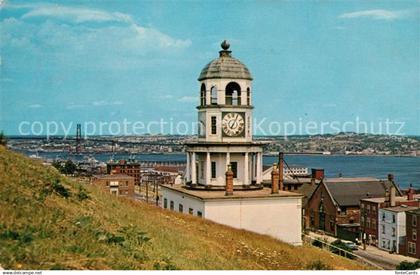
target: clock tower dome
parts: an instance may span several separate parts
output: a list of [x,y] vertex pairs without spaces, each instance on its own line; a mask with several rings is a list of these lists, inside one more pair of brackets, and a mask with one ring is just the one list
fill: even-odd
[[200,100],[198,108],[198,142],[187,144],[187,158],[186,183],[196,187],[214,188],[225,185],[225,173],[229,164],[234,175],[234,188],[259,188],[262,182],[262,144],[253,142],[252,133],[252,77],[247,67],[232,55],[229,44],[226,40],[221,43],[222,50],[219,51],[219,57],[213,60],[203,68],[198,78],[200,90]]

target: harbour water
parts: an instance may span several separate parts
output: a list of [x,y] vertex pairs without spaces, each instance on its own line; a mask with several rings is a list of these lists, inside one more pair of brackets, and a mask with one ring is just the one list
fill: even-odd
[[[386,178],[389,173],[393,174],[397,182],[402,188],[406,188],[411,184],[416,188],[420,188],[420,157],[414,157],[376,156],[362,156],[332,155],[328,156],[322,155],[285,155],[285,161],[290,165],[302,166],[310,168],[324,168],[327,177],[336,177],[340,174],[344,177],[367,177]],[[112,158],[116,160],[132,157],[140,161],[186,161],[185,154],[136,154],[132,155],[125,153],[118,153],[114,154],[108,153],[93,154],[92,156],[98,160],[106,162]],[[65,152],[49,153],[40,152],[39,157],[46,159],[54,159],[58,158],[65,159],[82,160],[84,155],[71,155]],[[277,156],[264,156],[264,165],[270,165],[277,161]],[[27,155],[34,154],[26,152]]]

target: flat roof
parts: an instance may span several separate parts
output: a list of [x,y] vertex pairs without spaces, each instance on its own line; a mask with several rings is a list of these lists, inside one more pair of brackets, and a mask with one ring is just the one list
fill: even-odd
[[397,206],[393,207],[383,208],[383,210],[391,211],[392,212],[403,212],[419,209],[419,207],[415,206]]
[[111,174],[106,174],[104,175],[95,175],[92,177],[99,179],[134,179],[134,177],[126,175],[127,174],[115,174],[109,175]]
[[207,190],[195,190],[189,189],[184,185],[179,184],[177,185],[161,185],[161,187],[198,198],[202,200],[225,199],[238,199],[261,198],[270,198],[293,197],[303,197],[302,195],[297,193],[286,191],[281,191],[277,194],[271,194],[271,188],[264,188],[256,190],[243,190],[233,191],[233,195],[226,196],[224,190],[211,191]]
[[[377,203],[381,203],[385,202],[385,198],[383,197],[379,197],[375,198],[366,198],[361,200],[371,202]],[[397,196],[399,197],[395,197],[396,201],[400,202],[405,201],[403,202],[408,201],[408,200],[407,196]],[[412,201],[420,200],[420,194],[415,194]]]

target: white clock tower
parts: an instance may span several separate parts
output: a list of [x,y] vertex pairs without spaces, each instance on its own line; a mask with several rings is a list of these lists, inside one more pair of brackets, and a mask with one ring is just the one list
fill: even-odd
[[234,189],[247,189],[260,188],[262,181],[262,160],[263,144],[254,142],[252,136],[252,77],[247,67],[238,60],[232,57],[229,44],[226,40],[221,43],[222,49],[219,53],[219,57],[208,64],[202,70],[198,79],[200,83],[200,103],[198,107],[198,118],[199,126],[197,142],[187,144],[187,156],[186,183],[196,188],[215,189],[225,186],[225,173],[230,164],[234,175]]

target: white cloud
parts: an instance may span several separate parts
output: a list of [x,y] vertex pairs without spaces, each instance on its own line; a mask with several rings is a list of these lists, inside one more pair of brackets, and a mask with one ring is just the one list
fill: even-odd
[[[38,53],[43,56],[49,54],[59,58],[48,59],[59,61],[70,66],[74,64],[78,65],[88,58],[96,62],[86,62],[85,66],[112,66],[116,68],[126,68],[140,65],[147,66],[147,62],[151,62],[152,58],[161,58],[162,54],[172,54],[191,45],[191,41],[187,39],[177,39],[152,27],[141,26],[135,22],[131,15],[118,12],[111,12],[95,9],[46,4],[27,4],[25,5],[6,5],[6,8],[24,9],[24,14],[20,17],[10,17],[2,20],[0,30],[2,38],[2,47],[9,48],[15,52],[18,48],[26,52],[30,51],[32,56]],[[108,24],[84,24],[92,22],[105,22]],[[148,56],[147,61],[137,59]],[[30,20],[34,17],[38,20]]]
[[43,105],[39,104],[32,104],[27,107],[31,108],[35,108],[34,109],[43,107]]
[[100,10],[91,9],[78,7],[72,7],[57,5],[27,5],[22,7],[32,8],[29,12],[25,13],[22,17],[23,19],[27,18],[36,17],[43,17],[58,18],[64,20],[71,21],[76,23],[91,22],[107,22],[111,21],[120,22],[133,23],[131,16],[123,13],[115,12],[108,12]]
[[374,9],[372,10],[366,10],[347,13],[342,14],[338,17],[341,18],[345,19],[360,18],[368,18],[378,20],[385,20],[390,21],[398,19],[404,18],[411,14],[413,11],[406,10],[400,11],[396,11],[380,9]]
[[188,103],[192,102],[196,102],[198,101],[198,97],[192,96],[184,96],[178,99],[179,102],[188,102]]
[[173,95],[168,94],[166,95],[162,95],[158,98],[165,100],[174,98],[173,97]]

